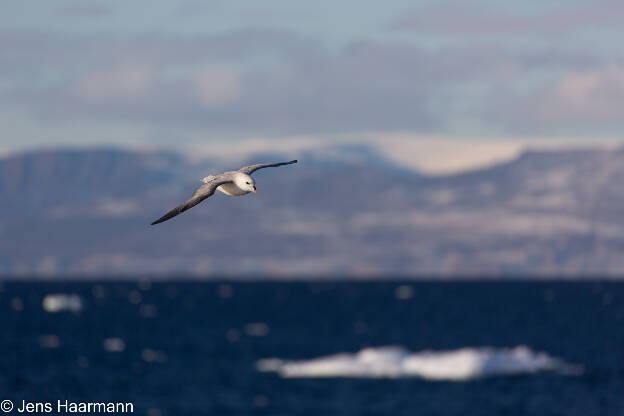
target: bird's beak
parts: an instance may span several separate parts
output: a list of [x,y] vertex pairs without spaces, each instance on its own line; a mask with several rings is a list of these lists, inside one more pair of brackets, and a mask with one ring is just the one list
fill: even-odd
[[255,194],[259,193],[258,192],[255,186],[254,185],[252,193],[253,192]]

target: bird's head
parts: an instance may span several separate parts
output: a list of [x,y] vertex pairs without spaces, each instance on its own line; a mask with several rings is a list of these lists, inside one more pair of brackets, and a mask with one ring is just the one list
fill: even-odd
[[256,188],[254,179],[250,176],[244,173],[239,172],[234,179],[236,186],[243,190],[250,192],[257,193],[257,189]]

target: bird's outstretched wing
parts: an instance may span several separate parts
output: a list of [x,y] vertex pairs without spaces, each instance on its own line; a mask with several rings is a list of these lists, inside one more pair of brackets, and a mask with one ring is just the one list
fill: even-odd
[[296,160],[290,160],[292,161],[277,163],[270,163],[258,164],[242,167],[237,171],[245,173],[249,175],[257,170],[264,168],[271,167],[275,167],[292,164],[299,162]]
[[225,175],[219,175],[214,177],[196,189],[191,198],[179,205],[175,208],[168,212],[160,218],[150,224],[153,225],[158,224],[168,220],[193,207],[212,195],[213,195],[217,187],[226,183],[232,182],[232,178]]

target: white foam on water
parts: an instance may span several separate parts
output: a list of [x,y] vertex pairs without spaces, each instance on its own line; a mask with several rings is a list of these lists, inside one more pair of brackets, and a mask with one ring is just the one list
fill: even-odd
[[55,313],[64,311],[77,312],[81,310],[83,306],[82,300],[80,296],[76,294],[49,294],[44,297],[42,302],[42,306],[45,311],[51,313]]
[[525,346],[519,346],[512,348],[463,348],[454,350],[411,352],[401,347],[385,346],[386,347],[366,348],[356,353],[344,353],[307,360],[285,360],[273,358],[259,360],[256,364],[258,370],[264,372],[275,372],[285,378],[334,378],[338,377],[359,378],[391,378],[414,377],[430,380],[464,381],[487,377],[511,375],[532,374],[543,371],[554,371],[566,374],[580,374],[582,367],[568,364],[559,359],[542,352],[535,352]]

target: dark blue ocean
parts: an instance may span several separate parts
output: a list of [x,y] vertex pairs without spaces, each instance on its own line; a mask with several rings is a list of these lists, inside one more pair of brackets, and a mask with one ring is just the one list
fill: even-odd
[[[575,283],[553,282],[470,282],[416,283],[412,282],[306,283],[188,283],[142,281],[134,283],[3,283],[0,295],[0,400],[39,402],[133,402],[134,414],[154,416],[173,415],[531,415],[624,415],[624,284],[609,282]],[[269,357],[309,364],[310,360],[342,353],[338,361],[353,363],[354,355],[366,347],[376,355],[385,346],[395,346],[399,356],[413,354],[434,374],[443,374],[439,380],[414,372],[374,378],[366,366],[362,374],[332,374],[285,377],[284,373],[258,371],[258,361]],[[485,371],[461,380],[448,380],[462,371],[454,360],[431,361],[421,352],[470,351],[505,351],[517,347],[573,365],[574,371],[552,371],[548,368],[510,373]]]

